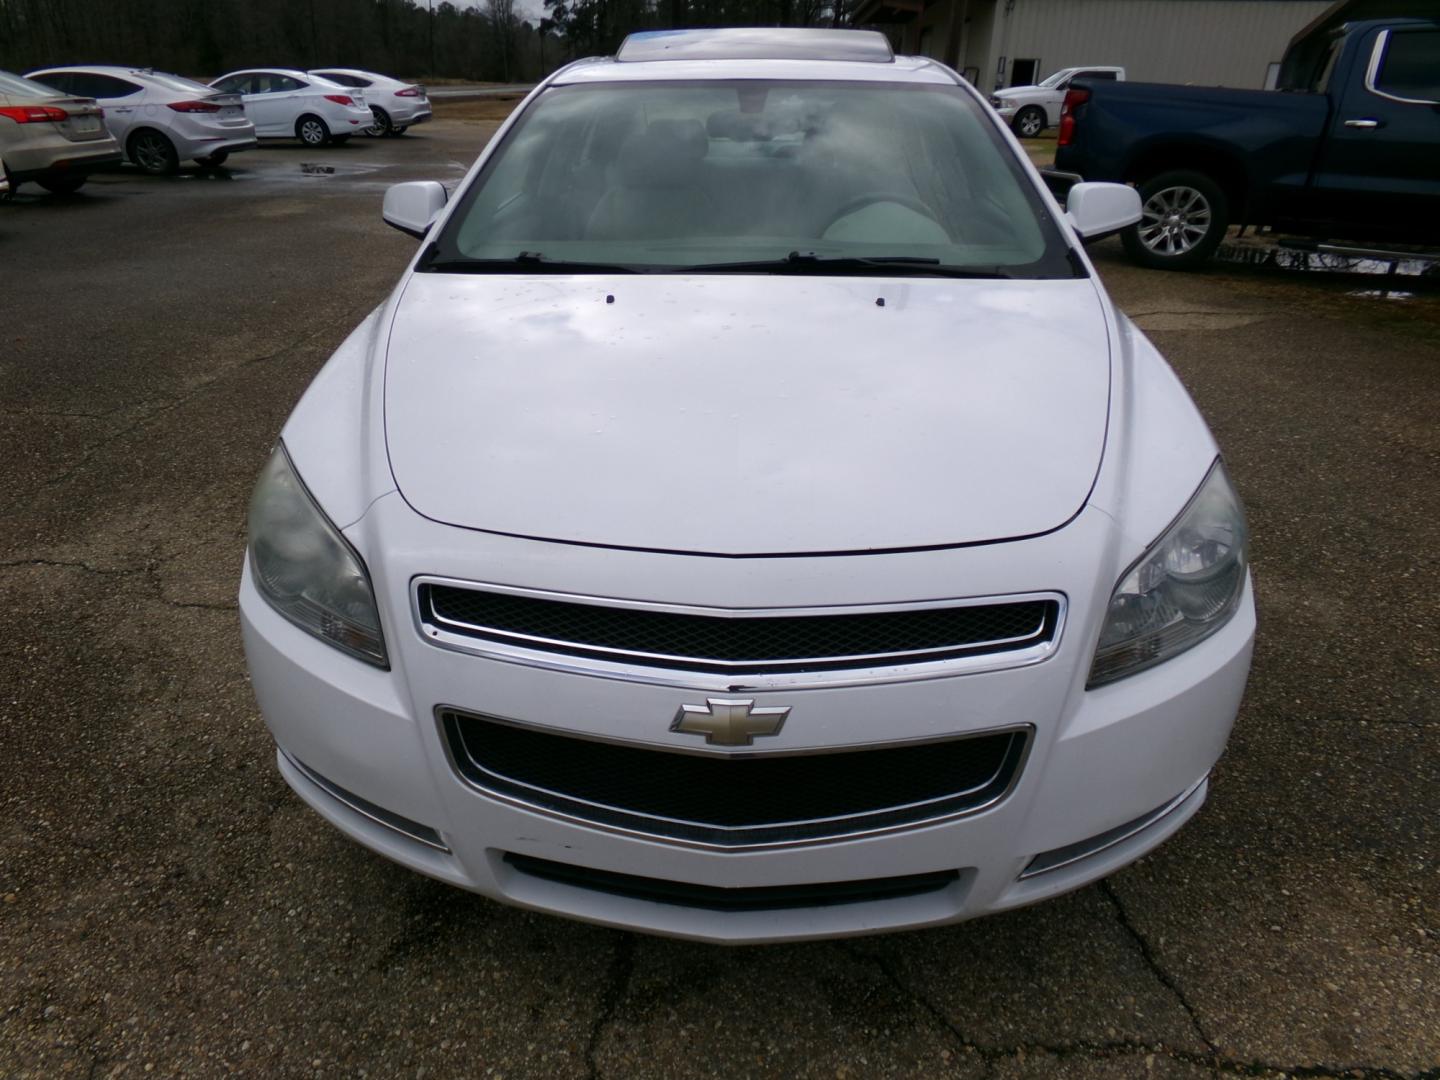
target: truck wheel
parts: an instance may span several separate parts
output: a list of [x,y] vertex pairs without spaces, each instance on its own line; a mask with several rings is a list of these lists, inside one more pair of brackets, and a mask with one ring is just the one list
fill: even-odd
[[1159,269],[1188,270],[1196,268],[1213,254],[1224,236],[1228,225],[1228,202],[1223,192],[1213,180],[1202,173],[1186,170],[1177,170],[1152,177],[1137,185],[1143,206],[1141,222],[1121,232],[1122,243],[1131,259],[1141,265]]
[[1012,128],[1016,135],[1023,138],[1033,138],[1038,137],[1047,125],[1044,110],[1034,106],[1028,106],[1017,113],[1012,122]]

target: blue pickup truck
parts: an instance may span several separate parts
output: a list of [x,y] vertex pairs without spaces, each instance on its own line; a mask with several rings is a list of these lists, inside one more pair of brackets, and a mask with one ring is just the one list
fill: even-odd
[[1143,266],[1190,270],[1213,254],[1229,225],[1269,226],[1277,232],[1315,238],[1379,244],[1440,245],[1440,0],[1412,4],[1390,0],[1387,10],[1415,12],[1404,17],[1346,19],[1346,15],[1374,4],[1337,5],[1334,14],[1295,36],[1281,64],[1278,91],[1255,91],[1116,81],[1071,85],[1062,114],[1055,169],[1091,180],[1127,182],[1138,188],[1143,204],[1142,220],[1121,234],[1127,253]]

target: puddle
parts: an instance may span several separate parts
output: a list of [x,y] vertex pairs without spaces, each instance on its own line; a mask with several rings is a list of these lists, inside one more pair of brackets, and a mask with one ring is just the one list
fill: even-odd
[[1440,260],[1396,251],[1394,258],[1377,257],[1369,254],[1352,254],[1341,251],[1317,251],[1283,247],[1258,241],[1254,243],[1241,241],[1222,244],[1214,256],[1219,262],[1302,272],[1409,277],[1433,276],[1440,272]]
[[1361,298],[1398,301],[1404,301],[1414,299],[1416,294],[1412,292],[1401,290],[1379,289],[1350,290],[1346,295]]

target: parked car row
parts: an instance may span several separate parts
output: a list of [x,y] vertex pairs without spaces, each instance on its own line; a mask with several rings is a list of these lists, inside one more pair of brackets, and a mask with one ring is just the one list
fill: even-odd
[[0,155],[6,162],[8,180],[2,193],[30,180],[53,192],[78,191],[90,173],[126,159],[148,174],[173,174],[186,159],[211,168],[222,164],[234,153],[255,147],[259,138],[296,138],[309,147],[342,144],[354,135],[402,135],[410,126],[431,120],[432,112],[424,87],[352,68],[310,72],[278,68],[249,69],[228,73],[207,84],[152,69],[99,65],[40,68],[23,77],[0,72]]

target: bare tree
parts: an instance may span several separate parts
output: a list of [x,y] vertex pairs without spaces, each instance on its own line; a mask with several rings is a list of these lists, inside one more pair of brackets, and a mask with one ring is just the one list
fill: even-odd
[[514,0],[485,0],[485,15],[489,22],[500,63],[503,81],[508,82],[512,80],[512,63],[516,50],[516,42],[519,20],[516,14]]

